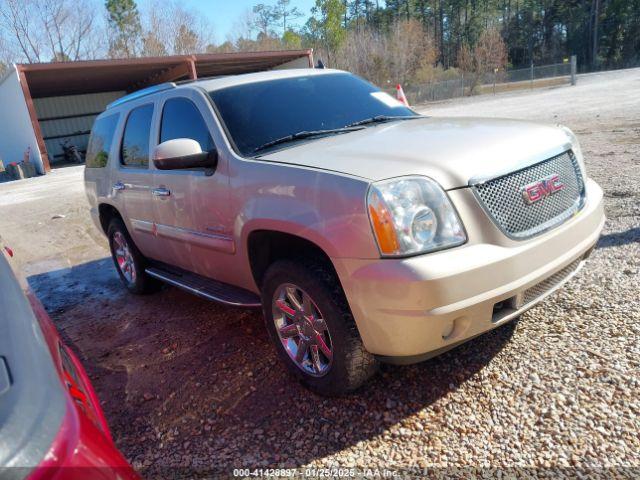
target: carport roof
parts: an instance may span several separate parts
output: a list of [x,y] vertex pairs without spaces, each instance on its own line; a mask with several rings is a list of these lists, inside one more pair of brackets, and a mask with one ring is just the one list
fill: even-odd
[[16,65],[24,75],[32,98],[113,91],[133,91],[154,84],[183,79],[247,73],[270,69],[291,61],[305,57],[309,59],[309,66],[312,66],[312,50],[291,50],[283,51],[249,52],[137,58],[127,59],[25,64]]

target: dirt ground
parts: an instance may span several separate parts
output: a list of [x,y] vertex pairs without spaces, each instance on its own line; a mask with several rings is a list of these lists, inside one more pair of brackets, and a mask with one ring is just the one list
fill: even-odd
[[464,474],[450,468],[498,468],[530,475],[573,475],[577,470],[601,476],[640,474],[640,347],[639,281],[640,255],[640,69],[579,77],[578,85],[458,100],[420,107],[421,112],[434,116],[462,115],[510,117],[564,123],[580,137],[590,175],[605,189],[608,224],[590,263],[560,292],[513,323],[478,338],[438,358],[410,367],[383,366],[382,373],[355,395],[337,400],[314,396],[289,378],[279,365],[258,311],[233,309],[201,300],[172,287],[146,297],[129,295],[119,284],[104,241],[89,220],[82,182],[82,167],[67,167],[40,178],[0,184],[0,233],[15,252],[15,257],[69,345],[79,354],[96,388],[117,443],[128,459],[148,478],[232,473],[233,468],[278,467],[426,468],[432,475]]

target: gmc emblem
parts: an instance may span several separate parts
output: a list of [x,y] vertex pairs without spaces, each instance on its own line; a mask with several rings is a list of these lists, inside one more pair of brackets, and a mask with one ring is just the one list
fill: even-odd
[[523,198],[527,204],[532,204],[563,189],[565,185],[561,182],[558,174],[552,174],[542,179],[524,186],[522,189]]

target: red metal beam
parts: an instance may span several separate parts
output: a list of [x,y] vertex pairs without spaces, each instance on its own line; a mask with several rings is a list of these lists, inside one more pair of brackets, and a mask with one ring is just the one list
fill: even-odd
[[21,64],[17,66],[28,72],[55,70],[82,69],[89,67],[107,67],[111,66],[146,65],[174,65],[188,60],[190,56],[181,55],[177,56],[155,57],[148,57],[121,59],[95,60],[90,60],[67,62],[37,63],[29,64]]
[[132,90],[135,90],[158,84],[179,80],[185,77],[189,79],[194,80],[198,78],[195,63],[195,59],[191,57],[179,64],[164,70],[158,74],[149,77],[141,82],[134,84]]
[[47,173],[51,170],[47,151],[38,119],[35,107],[25,75],[23,66],[19,65],[17,67],[17,72],[19,77],[19,81],[27,107],[33,129],[42,161],[44,171]]
[[187,61],[170,67],[157,74],[150,76],[143,81],[134,84],[131,90],[136,90],[157,84],[178,80],[185,77],[192,78],[191,63]]
[[200,61],[221,60],[231,60],[240,63],[245,59],[280,57],[286,61],[305,56],[309,57],[313,54],[311,49],[306,49],[302,50],[293,50],[250,52],[216,53],[208,54],[180,55],[161,57],[148,57],[123,59],[93,60],[66,62],[23,64],[17,65],[26,72],[37,71],[79,69],[90,67],[124,66],[131,65],[165,65],[170,66],[185,62],[192,61],[196,62]]

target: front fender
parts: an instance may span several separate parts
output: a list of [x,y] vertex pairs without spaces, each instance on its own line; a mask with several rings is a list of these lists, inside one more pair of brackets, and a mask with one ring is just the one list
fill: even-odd
[[331,258],[378,258],[379,254],[372,233],[366,209],[366,195],[369,184],[368,180],[325,171],[251,160],[251,166],[241,165],[247,170],[233,177],[231,192],[238,207],[233,229],[235,238],[240,239],[245,250],[250,233],[257,230],[269,230],[292,234],[310,241],[317,245]]

